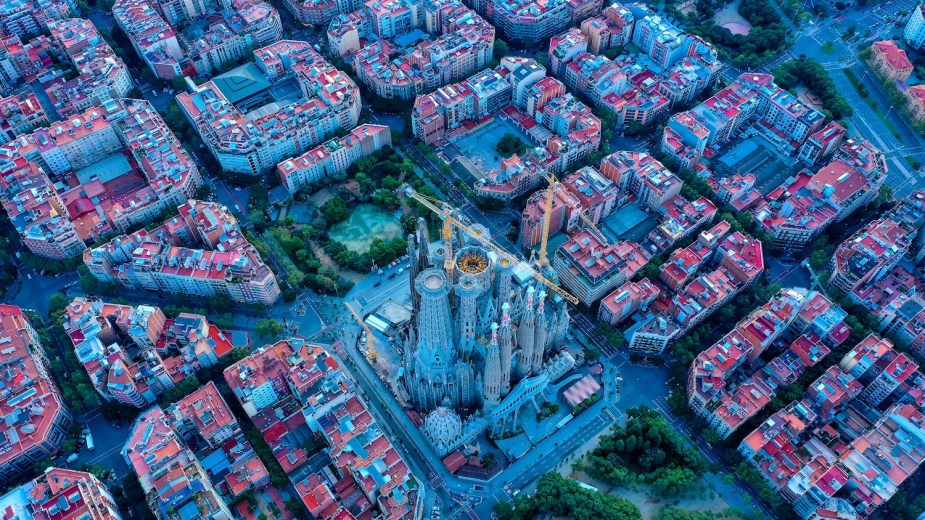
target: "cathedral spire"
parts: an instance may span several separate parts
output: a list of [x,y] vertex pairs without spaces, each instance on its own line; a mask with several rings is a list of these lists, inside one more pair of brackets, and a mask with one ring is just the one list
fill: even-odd
[[518,345],[520,349],[518,354],[517,373],[520,378],[526,377],[531,374],[532,364],[532,351],[534,344],[535,328],[534,289],[531,285],[527,290],[526,300],[524,310],[521,318],[517,336]]
[[498,337],[498,327],[497,323],[492,323],[491,328],[491,340],[487,350],[487,356],[485,364],[484,393],[485,406],[489,411],[499,404],[501,392],[501,364],[499,352]]
[[539,294],[539,300],[536,315],[536,324],[534,338],[534,344],[531,353],[531,370],[534,374],[539,372],[542,367],[542,363],[547,343],[547,339],[548,335],[546,315],[544,306],[546,294],[543,290]]
[[502,318],[500,330],[499,350],[501,370],[501,395],[504,396],[510,391],[510,379],[512,366],[513,336],[509,311],[510,309],[510,304],[506,302],[502,305]]
[[417,262],[418,266],[418,272],[422,271],[430,266],[429,237],[429,232],[426,220],[422,217],[417,219],[417,226],[415,231],[417,244],[417,258],[409,256],[412,262]]
[[[407,238],[408,244],[408,256],[410,260],[409,273],[410,292],[412,303],[412,316],[418,316],[420,311],[420,304],[421,298],[415,287],[415,282],[418,274],[422,270],[418,261],[418,250],[416,234],[409,234]],[[411,330],[417,325],[412,322]]]

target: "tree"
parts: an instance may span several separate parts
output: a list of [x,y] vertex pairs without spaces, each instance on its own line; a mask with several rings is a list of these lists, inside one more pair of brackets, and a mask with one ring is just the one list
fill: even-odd
[[417,227],[417,216],[413,214],[404,214],[400,219],[401,226],[404,233],[406,235],[414,234]]
[[885,184],[880,187],[878,191],[878,195],[876,199],[876,204],[883,206],[888,204],[894,201],[894,193],[893,188]]
[[181,92],[186,91],[187,87],[186,78],[182,75],[178,75],[173,78],[172,82],[174,89],[176,89],[178,93]]
[[496,150],[501,157],[508,157],[517,154],[521,154],[525,152],[527,148],[526,144],[522,140],[512,133],[505,133],[499,140],[496,146]]
[[274,338],[280,335],[284,330],[284,326],[277,321],[270,319],[262,319],[257,322],[255,326],[255,331],[258,336],[262,338]]
[[494,42],[493,49],[493,57],[495,61],[499,61],[503,58],[508,55],[508,44],[502,39],[496,38]]
[[49,298],[49,314],[52,314],[64,310],[70,302],[70,300],[67,296],[60,292],[54,292]]
[[349,216],[350,212],[344,200],[339,197],[334,197],[325,203],[322,209],[322,215],[328,224],[334,224],[346,220]]
[[628,500],[613,497],[600,492],[580,487],[577,481],[566,478],[555,472],[544,474],[538,481],[535,494],[530,497],[521,496],[516,498],[513,507],[496,507],[495,512],[500,519],[519,520],[532,519],[545,513],[555,516],[583,520],[638,520],[642,518],[640,510]]
[[62,442],[61,451],[65,453],[72,453],[76,451],[77,445],[76,441],[73,439],[67,439]]
[[829,119],[841,120],[852,115],[853,110],[850,104],[840,93],[825,68],[819,62],[801,55],[799,59],[787,62],[775,68],[772,72],[779,86],[788,90],[802,84],[819,97],[825,110],[829,111],[830,115]]
[[373,195],[373,202],[377,205],[389,211],[395,211],[400,207],[400,203],[394,192],[386,189],[378,189]]

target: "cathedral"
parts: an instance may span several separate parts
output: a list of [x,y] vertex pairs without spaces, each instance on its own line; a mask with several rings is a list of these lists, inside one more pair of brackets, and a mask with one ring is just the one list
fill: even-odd
[[514,278],[514,265],[473,240],[470,244],[458,233],[449,248],[446,244],[430,249],[426,221],[419,219],[416,232],[408,237],[412,304],[412,321],[404,351],[403,383],[414,408],[423,414],[439,409],[442,418],[448,408],[464,416],[490,414],[519,383],[534,379],[543,370],[546,359],[563,341],[569,326],[569,318],[565,302],[549,298],[542,284],[518,286]]

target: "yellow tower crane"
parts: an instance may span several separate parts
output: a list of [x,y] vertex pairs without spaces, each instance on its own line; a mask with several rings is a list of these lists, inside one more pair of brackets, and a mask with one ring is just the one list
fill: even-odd
[[368,348],[368,356],[371,362],[376,360],[377,356],[375,345],[375,338],[372,331],[368,325],[363,321],[361,317],[348,302],[344,302],[344,305],[348,308],[354,319],[361,327],[366,335]]
[[[539,253],[539,263],[542,268],[548,266],[548,241],[550,232],[551,218],[555,191],[558,187],[558,180],[553,174],[548,179],[549,185],[547,189],[541,238],[541,245]],[[606,236],[583,211],[579,206],[570,204],[568,200],[564,199],[564,203],[577,212],[579,216],[585,223],[600,239],[604,246],[610,246],[609,241]]]
[[[404,184],[398,190],[417,201],[444,219],[445,231],[448,223],[461,229],[480,243],[513,264],[523,263],[522,261],[499,246],[493,243],[490,236],[486,237],[479,231],[472,228],[455,216],[456,211],[445,202],[437,200],[433,201],[422,195],[408,184]],[[535,279],[563,298],[576,305],[580,302],[578,298],[563,289],[556,283],[550,280],[534,269],[530,268]],[[452,270],[448,273],[452,276]]]
[[545,268],[548,264],[548,243],[551,220],[551,215],[552,211],[557,180],[554,174],[549,176],[549,185],[547,189],[541,234],[541,246],[539,254],[539,264],[541,269]]

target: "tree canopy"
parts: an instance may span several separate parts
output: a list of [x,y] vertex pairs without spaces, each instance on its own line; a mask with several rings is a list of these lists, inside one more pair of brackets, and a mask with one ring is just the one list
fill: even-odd
[[521,154],[525,152],[527,148],[527,146],[522,140],[512,133],[505,133],[499,140],[496,146],[496,151],[503,157],[508,157],[517,154]]
[[655,493],[662,496],[676,496],[692,489],[707,468],[706,462],[693,448],[686,444],[657,411],[644,407],[635,407],[627,411],[627,421],[625,426],[615,425],[609,434],[602,436],[598,446],[588,455],[587,466],[589,474],[613,485],[637,482],[648,484]]
[[500,520],[531,520],[543,513],[576,520],[641,520],[642,516],[640,510],[628,500],[614,497],[600,492],[581,487],[577,481],[565,478],[554,472],[543,475],[538,481],[536,491],[531,497],[517,497],[514,502],[514,508],[504,502],[495,507],[495,512]]
[[334,197],[326,202],[322,208],[322,215],[328,224],[334,224],[345,220],[350,216],[350,211],[344,200],[339,197]]
[[756,66],[769,60],[786,46],[790,35],[787,27],[780,16],[768,0],[741,0],[738,9],[739,14],[749,22],[752,27],[747,35],[735,34],[714,22],[715,11],[727,3],[723,0],[704,0],[697,3],[697,14],[699,19],[692,31],[719,46],[731,56],[733,62],[739,65],[747,65]]
[[271,319],[262,319],[257,322],[255,326],[255,331],[258,336],[262,338],[274,338],[279,335],[284,331],[283,325],[276,321]]
[[838,91],[830,76],[820,63],[812,59],[802,56],[798,59],[784,63],[772,70],[776,82],[780,87],[788,90],[802,84],[821,99],[824,108],[833,119],[839,120],[849,117],[854,113],[850,104]]

